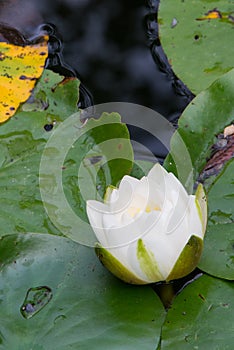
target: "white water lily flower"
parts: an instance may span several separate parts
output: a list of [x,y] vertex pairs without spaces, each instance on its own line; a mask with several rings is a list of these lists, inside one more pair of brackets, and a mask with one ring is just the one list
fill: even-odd
[[120,183],[119,188],[108,187],[103,203],[93,200],[87,200],[87,215],[99,242],[96,248],[96,252],[102,263],[116,276],[126,282],[134,284],[144,284],[180,278],[190,273],[198,264],[202,250],[207,218],[207,207],[205,194],[201,183],[198,187],[195,195],[188,195],[183,186],[173,174],[166,171],[160,164],[155,164],[147,175],[139,180],[129,176],[124,176]]

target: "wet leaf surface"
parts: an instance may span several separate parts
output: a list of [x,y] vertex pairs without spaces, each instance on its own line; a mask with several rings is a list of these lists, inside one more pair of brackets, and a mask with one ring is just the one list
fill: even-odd
[[[38,349],[50,350],[79,349],[102,349],[107,348],[111,350],[123,349],[130,350],[142,349],[151,350],[155,349],[159,341],[161,325],[165,316],[165,312],[159,299],[153,290],[149,287],[136,287],[125,284],[113,277],[99,262],[93,250],[61,237],[43,234],[21,234],[5,236],[0,241],[0,256],[5,255],[5,265],[1,266],[0,283],[1,313],[0,323],[1,335],[0,349],[17,349],[21,350]],[[22,304],[28,291],[32,292],[33,287],[33,294],[27,296],[26,301],[41,306],[43,302],[41,298],[41,291],[53,291],[53,298],[30,318],[25,319],[21,314]],[[35,286],[41,286],[39,290],[35,290]]]
[[208,193],[209,221],[207,232],[205,237],[203,254],[199,266],[200,269],[210,274],[215,276],[232,280],[234,279],[234,199],[234,160],[231,160],[211,187]]
[[[1,198],[0,223],[2,228],[1,235],[19,232],[35,232],[57,234],[65,234],[77,240],[81,239],[78,232],[78,238],[75,238],[79,226],[81,235],[88,237],[88,230],[93,237],[93,233],[87,222],[85,204],[86,197],[96,194],[97,186],[101,198],[107,185],[117,183],[123,176],[131,171],[133,155],[127,128],[118,114],[107,114],[98,120],[91,120],[85,124],[81,121],[77,106],[79,81],[73,78],[67,79],[55,73],[45,70],[30,99],[9,121],[0,127],[0,148],[1,152],[0,161],[0,178]],[[57,185],[55,177],[61,175],[63,185],[62,196],[65,192],[65,197],[55,198],[49,214],[56,219],[52,222],[46,213],[42,202],[39,184],[39,172],[43,152],[48,140],[53,135],[55,142],[52,150],[48,145],[44,154],[46,159],[45,167],[41,174],[41,179],[48,171],[48,177],[42,186],[47,194],[49,203],[54,199],[52,194]],[[68,222],[68,228],[63,221],[66,216],[65,204],[67,200],[76,217],[81,217],[78,227],[75,220]],[[69,129],[63,129],[63,121],[68,120],[72,113],[73,117]],[[81,168],[83,172],[78,185],[77,176]],[[87,230],[84,230],[82,225],[85,220]],[[57,221],[57,216],[60,208],[62,211]],[[64,148],[68,143],[68,150],[64,153]],[[93,174],[98,177],[92,179]],[[59,194],[56,188],[55,193]],[[114,155],[115,159],[110,159]]]
[[191,2],[187,1],[173,0],[165,1],[161,0],[159,8],[159,33],[162,46],[174,71],[179,78],[196,94],[208,87],[213,81],[234,67],[232,58],[234,54],[233,37],[233,17],[234,9],[232,0],[205,1],[199,0]]
[[234,301],[233,297],[234,289],[233,283],[221,280],[208,276],[202,276],[184,289],[184,290],[175,300],[171,308],[168,312],[162,331],[162,337],[161,350],[171,349],[175,350],[194,349],[220,349],[232,349],[233,321]]
[[[61,234],[52,224],[46,214],[41,200],[39,188],[39,168],[42,152],[51,133],[46,131],[44,125],[54,123],[54,129],[67,117],[67,113],[73,113],[77,111],[78,89],[79,80],[69,80],[64,86],[64,96],[60,110],[58,109],[61,102],[60,84],[64,78],[49,71],[45,71],[35,90],[32,98],[9,120],[0,126],[0,148],[1,152],[0,161],[0,180],[1,196],[0,200],[1,206],[0,215],[1,235],[19,232],[41,232],[57,234]],[[32,107],[33,104],[44,104],[45,100],[48,106],[45,108]],[[69,96],[67,91],[73,92]],[[52,87],[59,87],[53,90]],[[77,92],[75,95],[73,91]]]
[[[165,162],[167,169],[176,173],[180,171],[188,176],[191,169],[191,166],[183,161],[185,149],[189,152],[192,168],[193,166],[193,181],[197,180],[199,175],[203,170],[212,153],[212,146],[217,142],[219,134],[223,132],[224,128],[232,123],[234,119],[234,69],[225,74],[213,83],[209,88],[202,92],[196,97],[192,101],[185,110],[179,120],[179,125],[178,132],[171,138],[171,155],[168,156]],[[224,162],[227,158],[219,156],[222,158]],[[225,152],[225,146],[222,151]]]
[[[232,244],[234,212],[234,189],[233,185],[234,181],[234,164],[233,160],[226,160],[227,153],[230,157],[234,157],[229,148],[230,142],[227,142],[225,147],[223,147],[222,152],[216,153],[216,159],[212,158],[212,164],[209,160],[212,152],[211,146],[219,140],[218,135],[223,131],[226,126],[231,124],[234,118],[234,69],[220,78],[215,82],[206,90],[199,94],[190,104],[186,109],[179,121],[179,125],[178,132],[172,137],[171,144],[171,153],[167,158],[165,162],[166,168],[175,173],[184,173],[184,179],[188,178],[190,169],[188,164],[184,161],[183,154],[185,148],[187,149],[191,158],[191,162],[193,169],[193,184],[195,180],[205,181],[205,185],[208,192],[208,227],[205,237],[203,254],[199,264],[199,268],[208,273],[223,278],[234,279],[233,253]],[[213,166],[210,168],[216,171],[209,173],[214,176],[208,178],[200,176],[201,171],[204,176],[203,168],[207,169],[207,162]],[[219,176],[217,169],[220,171]]]

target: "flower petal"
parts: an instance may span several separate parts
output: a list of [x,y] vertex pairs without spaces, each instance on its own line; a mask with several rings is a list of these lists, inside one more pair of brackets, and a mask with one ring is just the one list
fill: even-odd
[[148,181],[146,177],[144,177],[140,180],[134,178],[129,176],[124,176],[120,183],[118,190],[113,190],[109,198],[110,200],[109,204],[111,212],[116,215],[121,214],[121,215],[125,212],[131,207],[139,208],[139,203],[141,207],[147,207],[147,195],[149,191]]
[[202,251],[203,245],[203,240],[199,237],[193,235],[189,240],[185,246],[182,252],[176,262],[172,270],[166,279],[166,281],[174,280],[175,279],[181,278],[187,275],[195,269],[200,259]]
[[100,245],[97,245],[95,250],[98,257],[103,264],[110,272],[123,281],[124,281],[131,284],[145,284],[150,283],[140,278],[127,268],[114,256],[107,250]]
[[161,163],[156,163],[151,169],[148,174],[147,177],[151,180],[156,181],[159,186],[163,186],[161,185],[165,184],[165,179],[168,174],[168,172],[159,164]]
[[204,237],[203,228],[201,219],[199,213],[198,206],[195,199],[195,196],[192,197],[194,197],[193,200],[191,200],[189,204],[188,216],[188,220],[190,227],[190,233],[201,238],[202,240]]
[[158,282],[163,280],[164,279],[160,271],[156,260],[154,255],[150,250],[146,248],[142,239],[138,239],[137,250],[137,257],[141,269],[147,277],[149,281],[154,282]]
[[207,220],[207,200],[205,192],[203,187],[202,184],[199,184],[196,191],[195,195],[196,199],[196,203],[200,219],[202,223],[203,235],[204,236],[206,230]]
[[105,229],[103,226],[103,217],[104,213],[108,213],[108,206],[100,202],[93,200],[88,200],[86,203],[86,210],[89,221],[99,242],[101,242],[104,246],[108,245],[107,239],[106,238]]
[[114,192],[117,192],[117,188],[115,186],[109,185],[106,190],[104,197],[104,203],[107,204],[111,201],[111,197],[113,196]]
[[167,216],[163,214],[160,219],[155,226],[151,228],[148,233],[143,236],[144,243],[149,250],[153,253],[157,261],[160,270],[165,279],[168,275],[176,262],[182,251],[184,247],[188,241],[191,235],[191,230],[188,225],[187,215],[182,217],[184,218],[168,233],[167,226]]
[[105,231],[106,240],[107,244],[104,245],[102,241],[99,242],[106,248],[111,248],[120,247],[125,245],[129,245],[132,241],[136,241],[137,239],[141,234],[139,226],[138,227],[137,222],[130,217],[130,220],[123,222],[123,220],[118,220],[120,219],[116,215],[109,213],[103,215],[102,220],[103,227]]

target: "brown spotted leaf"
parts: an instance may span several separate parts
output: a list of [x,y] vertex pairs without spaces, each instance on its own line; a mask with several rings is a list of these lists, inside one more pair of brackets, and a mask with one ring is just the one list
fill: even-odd
[[48,55],[47,37],[45,36],[41,42],[31,45],[20,46],[4,42],[0,42],[0,117],[0,124],[13,116],[20,104],[28,99],[37,80],[41,75],[43,71],[46,59]]

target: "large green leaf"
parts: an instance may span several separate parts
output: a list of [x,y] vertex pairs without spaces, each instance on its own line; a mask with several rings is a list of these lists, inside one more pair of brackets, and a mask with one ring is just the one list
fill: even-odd
[[[104,192],[104,187],[111,182],[114,186],[123,176],[131,171],[132,150],[126,125],[121,123],[120,116],[114,113],[104,115],[98,121],[91,120],[85,124],[81,122],[77,106],[79,81],[73,78],[67,79],[49,71],[45,71],[37,86],[33,96],[10,120],[0,126],[0,148],[1,152],[0,161],[0,188],[1,192],[0,205],[0,215],[1,235],[10,234],[18,232],[36,232],[58,234],[66,234],[67,230],[55,220],[51,220],[44,209],[39,188],[39,171],[42,153],[47,160],[46,168],[51,170],[45,186],[49,197],[52,197],[55,172],[57,176],[61,176],[64,183],[65,201],[68,200],[71,210],[75,209],[76,215],[85,220],[85,203],[84,192],[87,197],[90,193],[89,173],[98,173],[94,182],[101,194]],[[119,158],[113,161],[108,153],[110,148],[102,146],[108,144],[108,139],[115,140],[114,155]],[[71,147],[62,156],[64,163],[59,166],[52,161],[57,161],[56,155],[64,150],[67,144]],[[52,150],[47,142],[52,135],[58,135],[57,141]],[[83,169],[81,182],[83,193],[79,191],[77,176],[79,168]],[[96,172],[98,158],[105,159]],[[65,128],[65,122],[70,121],[70,130]],[[75,130],[75,135],[73,140],[71,130]],[[60,197],[58,202],[63,205]],[[68,118],[72,113],[73,119]],[[41,182],[42,189],[46,189]],[[61,133],[65,129],[67,133]],[[77,225],[74,230],[77,232]]]
[[[115,278],[101,266],[92,249],[84,247],[66,238],[43,234],[20,234],[5,236],[0,240],[1,273],[0,278],[1,315],[0,320],[0,349],[28,350],[32,349],[51,350],[80,349],[84,350],[115,349],[135,350],[137,349],[154,350],[158,344],[161,328],[165,315],[163,307],[158,297],[150,287],[136,287],[125,284]],[[25,300],[27,292],[38,287],[44,287],[36,291],[40,294],[29,295],[29,300]],[[50,290],[53,297],[49,300],[46,290]],[[38,312],[32,315],[37,307]]]
[[[223,131],[224,127],[231,123],[234,117],[234,68],[215,82],[206,90],[199,94],[188,106],[179,120],[179,126],[178,130],[172,138],[171,143],[171,151],[165,162],[165,167],[169,170],[179,175],[179,179],[186,185],[186,181],[190,178],[191,164],[193,169],[193,175],[191,183],[193,184],[204,167],[211,152],[211,147],[217,140],[216,136]],[[199,266],[202,270],[219,277],[230,279],[234,279],[233,250],[233,240],[234,200],[234,190],[233,186],[234,180],[234,162],[230,161],[213,185],[209,184],[210,188],[208,192],[208,215],[209,219],[207,232],[205,236],[204,249]],[[187,149],[191,159],[191,163],[184,161],[184,149]]]
[[[233,0],[210,0],[212,1],[196,0],[185,1],[177,0],[161,0],[160,2],[158,18],[160,39],[163,48],[173,69],[180,79],[196,94],[208,87],[214,80],[234,67],[233,58],[234,53],[233,36],[233,15],[234,13]],[[206,16],[204,15],[215,8],[219,11],[221,18],[198,20]]]
[[198,280],[187,286],[183,292],[177,297],[167,315],[162,331],[162,337],[161,350],[172,350],[197,349],[208,350],[212,349],[221,350],[229,350],[233,349],[233,337],[234,285],[233,283],[220,280],[207,276],[201,276]]
[[[190,176],[191,168],[191,164],[194,172],[193,177],[193,183],[197,178],[199,173],[202,171],[211,152],[210,148],[216,141],[216,136],[223,131],[225,127],[233,122],[234,118],[234,69],[214,82],[208,89],[200,93],[188,106],[183,113],[178,123],[179,127],[177,132],[173,136],[171,140],[171,151],[164,164],[167,169],[177,174],[183,174],[182,179],[186,179]],[[191,163],[184,159],[188,159],[187,152],[185,155],[185,148],[190,156]]]
[[78,93],[79,80],[72,79],[63,83],[63,77],[46,70],[35,88],[34,94],[26,104],[9,120],[0,126],[0,146],[1,152],[0,167],[0,186],[1,190],[0,205],[0,222],[1,230],[0,235],[4,235],[9,233],[33,231],[38,232],[48,232],[58,234],[60,233],[53,225],[45,213],[41,200],[38,184],[39,165],[42,152],[48,139],[51,135],[51,132],[47,132],[44,127],[55,128],[70,114],[77,111]]
[[208,194],[209,212],[209,223],[207,232],[205,236],[204,249],[201,260],[199,264],[199,268],[206,272],[215,276],[233,280],[234,278],[234,198],[234,160],[231,160],[225,168],[210,189]]

